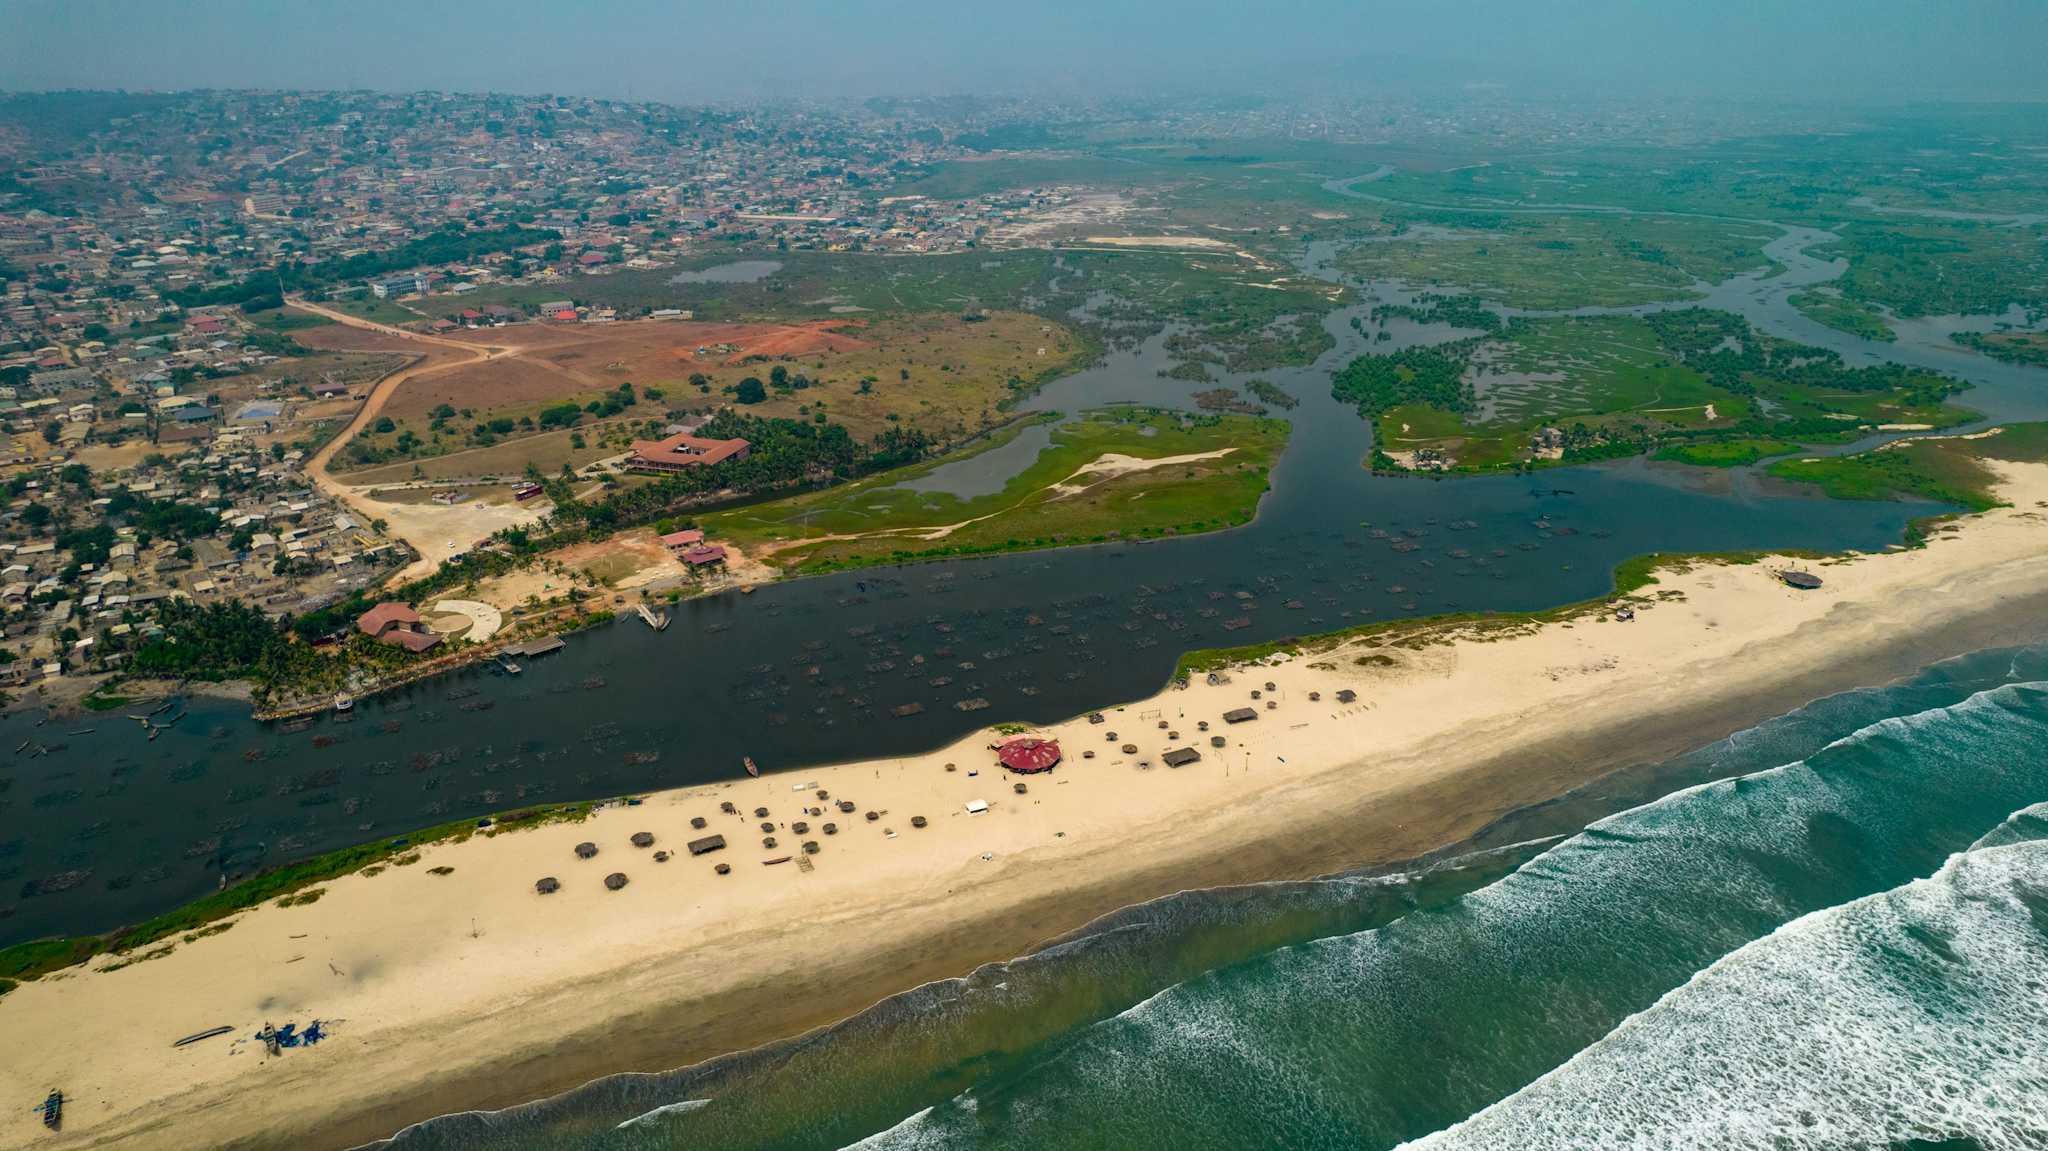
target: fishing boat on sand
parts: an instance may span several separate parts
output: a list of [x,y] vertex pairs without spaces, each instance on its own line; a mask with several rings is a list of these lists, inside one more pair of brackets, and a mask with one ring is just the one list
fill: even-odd
[[61,1125],[64,1097],[61,1091],[53,1089],[39,1107],[44,1125],[54,1131],[59,1129]]
[[743,764],[750,777],[757,777],[760,775],[760,771],[754,760],[750,757],[743,757]]

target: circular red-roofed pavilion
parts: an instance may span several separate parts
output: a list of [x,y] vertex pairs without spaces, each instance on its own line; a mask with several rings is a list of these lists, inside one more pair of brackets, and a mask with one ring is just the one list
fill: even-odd
[[997,750],[999,761],[1008,770],[1026,774],[1048,771],[1058,764],[1061,758],[1061,752],[1057,741],[1032,737],[1015,737],[998,746]]

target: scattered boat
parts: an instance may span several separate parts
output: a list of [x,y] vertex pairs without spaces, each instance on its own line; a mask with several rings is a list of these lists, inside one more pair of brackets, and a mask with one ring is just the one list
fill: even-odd
[[61,1125],[64,1097],[61,1091],[53,1089],[39,1107],[44,1125],[54,1131],[59,1129]]
[[338,693],[333,700],[333,710],[339,713],[344,713],[352,711],[355,701],[348,693]]
[[760,775],[760,771],[754,760],[750,757],[743,757],[743,764],[750,777],[757,777]]
[[202,1040],[229,1033],[234,1029],[232,1025],[222,1025],[213,1028],[189,1035],[174,1042],[173,1047],[183,1047]]

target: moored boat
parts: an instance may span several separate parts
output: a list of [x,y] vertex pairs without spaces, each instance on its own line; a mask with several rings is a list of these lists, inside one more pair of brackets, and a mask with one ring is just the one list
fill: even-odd
[[333,711],[347,713],[353,709],[354,703],[353,697],[346,693],[338,693],[335,697],[333,703]]
[[760,771],[754,760],[750,757],[743,757],[743,764],[748,774],[752,777],[759,777]]

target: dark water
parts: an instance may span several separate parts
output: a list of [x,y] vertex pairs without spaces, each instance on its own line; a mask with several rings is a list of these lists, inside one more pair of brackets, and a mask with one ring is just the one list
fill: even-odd
[[[2030,1147],[2048,1115],[2048,853],[2048,767],[2035,752],[2048,740],[2048,648],[1948,660],[1899,685],[1833,696],[1667,763],[1634,768],[1546,808],[1514,815],[1482,839],[1514,841],[1405,872],[1188,893],[1119,912],[1043,953],[903,994],[822,1035],[667,1074],[610,1077],[555,1099],[497,1113],[453,1116],[406,1130],[393,1148],[908,1148],[1391,1147],[1410,1140],[1460,1147],[1853,1147],[1965,1139],[1985,1148]],[[1599,819],[1627,796],[1686,788]]]
[[[1368,347],[1343,309],[1325,319],[1336,346],[1313,366],[1259,373],[1297,397],[1290,442],[1254,524],[1224,534],[907,567],[795,581],[682,605],[659,636],[632,621],[572,638],[568,652],[531,662],[516,680],[476,670],[361,702],[348,723],[327,716],[303,732],[251,723],[240,706],[202,701],[154,743],[120,712],[38,726],[35,712],[0,718],[0,747],[14,751],[0,768],[0,945],[50,934],[100,931],[172,908],[251,870],[443,821],[513,808],[733,777],[744,754],[777,768],[924,751],[996,721],[1047,721],[1147,695],[1166,681],[1180,653],[1446,611],[1535,609],[1601,594],[1616,563],[1647,552],[1767,548],[1880,549],[1929,506],[1801,499],[1744,476],[1699,478],[1641,463],[1450,481],[1372,477],[1360,464],[1371,450],[1368,425],[1329,396],[1329,374]],[[1046,387],[1030,406],[1067,412],[1123,401],[1186,407],[1205,384],[1164,378],[1158,338]],[[2048,414],[2048,374],[1959,353],[1978,388],[1964,400],[2003,411]],[[1392,347],[1447,338],[1451,330],[1395,321]],[[996,484],[1030,460],[998,457],[960,484]],[[1776,285],[1749,293],[1763,313],[1789,312]],[[1331,247],[1317,243],[1303,257],[1308,270],[1330,277]],[[914,701],[927,710],[898,720],[890,709]],[[1816,343],[1858,342],[1822,328]]]

